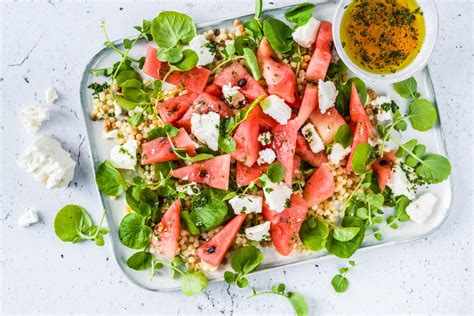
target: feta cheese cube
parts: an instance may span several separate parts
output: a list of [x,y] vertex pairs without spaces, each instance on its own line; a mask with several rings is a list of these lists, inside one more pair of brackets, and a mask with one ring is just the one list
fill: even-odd
[[271,221],[267,221],[263,223],[262,224],[251,227],[245,229],[245,232],[247,239],[255,241],[269,240],[270,239],[269,230],[271,225]]
[[260,104],[264,113],[269,115],[279,123],[285,125],[290,118],[292,112],[290,107],[285,103],[283,99],[275,95],[271,95],[264,99]]
[[230,83],[223,85],[222,90],[223,96],[227,103],[235,107],[240,107],[245,105],[246,104],[246,100],[244,95],[240,92],[240,88],[237,86],[232,86]]
[[318,87],[318,101],[320,110],[322,114],[326,113],[327,110],[335,105],[335,102],[338,92],[335,85],[332,81],[328,81],[324,82],[323,80],[319,80]]
[[192,134],[201,142],[207,145],[211,150],[218,151],[218,139],[219,133],[220,117],[218,113],[213,112],[209,112],[205,114],[201,114],[193,113],[191,119],[191,126]]
[[271,142],[272,136],[271,132],[266,132],[259,134],[258,139],[258,140],[262,146],[266,146],[270,144]]
[[431,215],[434,206],[438,199],[432,193],[428,192],[419,197],[408,205],[406,209],[407,213],[413,221],[417,223],[421,223],[425,222],[427,218]]
[[257,164],[260,165],[265,164],[269,164],[273,162],[276,158],[276,154],[275,153],[272,149],[268,148],[259,152],[259,157],[257,160]]
[[344,148],[341,144],[337,143],[335,143],[332,147],[331,152],[328,157],[331,162],[335,165],[339,165],[340,161],[344,159],[351,151],[351,147]]
[[18,225],[22,227],[27,227],[36,223],[40,220],[36,211],[30,208],[26,208],[24,211],[24,212],[18,219]]
[[229,204],[231,205],[233,209],[235,214],[246,213],[246,214],[255,213],[261,213],[262,211],[263,198],[261,196],[245,194],[245,195],[236,196],[229,200]]
[[273,183],[270,181],[266,181],[264,188],[264,192],[265,200],[270,209],[277,212],[281,212],[285,210],[285,208],[289,206],[290,202],[290,197],[292,193],[292,189],[284,183]]
[[45,95],[46,103],[49,104],[53,104],[59,97],[57,92],[55,88],[54,87],[50,87],[45,91]]
[[294,31],[292,35],[295,42],[301,46],[306,48],[310,48],[315,41],[320,26],[320,22],[313,17],[311,17],[305,25],[297,27],[295,31]]
[[110,160],[115,167],[121,169],[127,169],[134,170],[137,163],[137,157],[136,157],[138,145],[136,140],[127,140],[123,145],[119,145],[115,146],[111,149],[110,156]]
[[57,188],[63,188],[67,186],[72,179],[74,174],[74,169],[76,164],[74,160],[72,160],[68,152],[66,152],[56,140],[45,135],[42,135],[28,148],[23,152],[17,160],[17,165],[33,175],[34,179],[38,182],[44,184],[48,189]]
[[28,133],[32,134],[36,133],[39,128],[43,123],[49,119],[49,108],[43,107],[36,105],[32,105],[27,107],[26,107],[19,112],[19,115],[22,123]]
[[409,181],[405,173],[401,167],[398,164],[393,167],[392,174],[387,183],[387,186],[391,189],[394,196],[398,196],[403,195],[412,200],[415,196],[413,189],[413,185]]
[[190,48],[195,51],[199,59],[197,65],[198,66],[204,66],[213,62],[215,54],[215,50],[212,45],[206,38],[205,36],[201,34],[194,37],[189,43]]
[[378,122],[381,123],[388,123],[392,122],[393,118],[393,114],[391,108],[386,106],[382,106],[383,104],[388,105],[392,102],[390,98],[387,96],[380,96],[375,99],[375,100],[371,101],[371,105],[376,106],[378,106],[377,111],[376,117]]
[[315,129],[314,125],[310,123],[307,123],[302,129],[302,133],[304,137],[308,143],[311,149],[314,153],[317,153],[324,150],[324,143],[319,135]]

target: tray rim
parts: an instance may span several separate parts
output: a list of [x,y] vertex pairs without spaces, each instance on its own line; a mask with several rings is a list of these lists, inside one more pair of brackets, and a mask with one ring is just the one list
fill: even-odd
[[[83,91],[87,91],[87,82],[90,75],[89,71],[104,52],[113,49],[109,47],[103,47],[94,53],[87,63],[82,74],[79,87],[79,94],[81,106],[82,124],[86,131],[87,139],[87,144],[90,155],[90,161],[94,178],[96,177],[96,170],[98,166],[95,151],[92,150],[91,136],[93,131],[89,130],[87,120],[90,119],[86,110],[86,106],[90,106],[87,101]],[[445,181],[449,181],[449,186],[451,197],[444,217],[437,225],[427,232],[421,235],[397,241],[388,241],[370,245],[362,246],[357,250],[357,253],[384,247],[409,243],[429,236],[437,231],[443,226],[450,214],[454,196],[454,187],[451,174]],[[116,249],[123,246],[113,242],[113,238],[109,237],[109,246],[113,253],[114,260],[128,280],[139,287],[148,291],[168,293],[180,290],[180,286],[159,289],[150,288],[135,280],[125,269],[119,261]],[[316,257],[310,257],[295,262],[278,264],[252,272],[251,275],[258,275],[285,268],[291,268],[305,264],[309,264],[336,257],[328,253]],[[428,78],[428,87],[433,96],[435,106],[438,117],[439,130],[442,140],[442,144],[441,148],[445,157],[449,159],[446,141],[437,101],[436,92],[434,88],[428,64],[417,73],[426,71]],[[253,16],[253,13],[234,17],[227,17],[200,22],[195,24],[198,30],[220,23],[224,23],[236,19],[244,19]],[[271,12],[280,11],[294,6],[295,4],[263,10],[263,14],[271,14]],[[104,200],[107,196],[103,195],[95,185],[95,191],[99,198],[102,209],[106,210]],[[310,0],[309,2],[315,4],[336,4],[338,0]],[[124,39],[136,37],[132,35],[112,41],[114,45],[121,46]],[[210,284],[224,281],[223,276],[208,281],[208,284]],[[109,223],[109,212],[106,211],[107,222]],[[111,227],[110,233],[115,232]]]

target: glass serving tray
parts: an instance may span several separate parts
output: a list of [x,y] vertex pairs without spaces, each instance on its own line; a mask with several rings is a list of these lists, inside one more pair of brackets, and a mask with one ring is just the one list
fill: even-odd
[[[115,141],[105,139],[103,131],[103,122],[95,122],[90,119],[93,101],[91,91],[87,86],[91,83],[105,80],[90,74],[90,69],[108,67],[118,60],[118,56],[111,48],[105,47],[99,51],[91,58],[84,71],[80,87],[80,95],[83,117],[86,127],[94,172],[102,161],[109,157],[109,152]],[[179,281],[169,278],[167,273],[150,278],[150,273],[146,271],[136,271],[129,268],[126,263],[128,257],[136,251],[123,246],[118,237],[118,229],[121,219],[125,214],[125,202],[124,198],[113,200],[97,191],[103,208],[107,210],[107,220],[110,227],[110,242],[117,262],[124,273],[132,282],[146,289],[154,291],[173,291],[179,289]],[[359,251],[371,249],[415,240],[426,236],[438,229],[447,218],[452,196],[451,177],[445,181],[427,188],[420,188],[419,193],[426,191],[432,192],[438,199],[433,213],[425,223],[417,224],[412,222],[401,223],[399,229],[384,231],[384,239],[380,241],[367,237]],[[268,272],[280,268],[312,263],[330,255],[325,251],[301,253],[295,253],[285,257],[277,254],[273,248],[263,249],[265,260],[256,273]],[[444,137],[440,121],[431,131],[422,133],[410,130],[404,133],[403,138],[407,140],[415,137],[425,144],[430,152],[436,153],[447,156]],[[418,83],[418,90],[423,97],[435,103],[435,95],[428,70],[425,68],[414,76]],[[398,96],[390,84],[367,84],[379,95],[390,95],[400,107],[402,113],[406,112],[407,102]],[[317,19],[331,21],[336,8],[338,4],[331,2],[312,2],[318,4],[314,14]],[[232,28],[232,23],[235,18],[240,18],[243,22],[254,15],[249,15],[197,24],[198,29],[202,31],[207,29],[220,28]],[[230,267],[222,266],[216,271],[207,273],[210,282],[223,281],[223,272]],[[135,57],[144,56],[147,45],[139,42],[131,51],[130,56]],[[265,11],[263,15],[274,16],[283,20],[284,12],[288,7],[284,7]],[[124,40],[119,40],[114,43],[119,47]]]

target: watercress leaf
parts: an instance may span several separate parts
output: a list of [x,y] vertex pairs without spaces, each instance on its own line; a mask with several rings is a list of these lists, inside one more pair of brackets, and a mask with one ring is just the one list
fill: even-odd
[[384,198],[382,194],[368,194],[366,197],[366,201],[369,206],[373,209],[378,209],[382,206],[384,202]]
[[192,220],[188,211],[184,210],[180,212],[180,216],[183,220],[187,228],[187,229],[191,235],[198,235],[200,232],[199,228],[198,228]]
[[300,239],[305,247],[313,251],[317,251],[323,249],[327,240],[329,234],[329,230],[328,225],[324,220],[320,219],[315,219],[312,217],[304,221],[299,232]]
[[163,62],[177,63],[178,62],[183,58],[183,55],[180,48],[178,47],[171,47],[169,48],[159,48],[156,52],[156,58]]
[[336,275],[332,278],[331,283],[334,289],[337,293],[341,293],[345,292],[348,288],[349,284],[349,282],[347,278],[339,274],[337,275]]
[[425,99],[416,99],[409,104],[409,118],[413,128],[419,131],[427,131],[431,129],[435,125],[437,118],[437,113],[435,107],[432,103]]
[[[400,120],[394,125],[394,129],[400,132],[406,130],[408,126],[405,120]],[[397,121],[401,116],[401,114],[399,110],[397,109],[394,113],[393,117],[394,121]]]
[[[419,159],[423,159],[426,153],[426,146],[422,144],[418,144],[413,148],[412,153]],[[414,168],[418,165],[419,161],[414,157],[410,155],[408,156],[407,156],[405,160],[405,164],[410,167]]]
[[237,278],[236,285],[240,288],[244,288],[248,286],[249,284],[249,282],[247,278],[243,277],[242,277],[238,279]]
[[330,235],[326,243],[326,247],[329,253],[335,255],[340,258],[349,258],[360,246],[364,238],[365,234],[365,222],[361,219],[357,217],[349,216],[345,216],[342,221],[342,227],[359,227],[360,230],[355,237],[348,241],[344,242],[339,241],[334,238]]
[[138,88],[132,88],[128,87],[130,88],[122,88],[122,93],[124,98],[132,102],[139,103],[145,101],[146,95],[146,94],[142,89]]
[[255,3],[255,18],[258,19],[261,17],[262,13],[263,4],[262,2],[264,1],[260,0],[256,0]]
[[129,187],[126,192],[126,201],[128,206],[133,210],[137,212],[139,211],[139,204],[140,202],[136,199],[135,199],[133,195],[133,191],[134,187]]
[[179,129],[170,124],[166,124],[165,126],[164,124],[164,129],[166,133],[173,137],[177,136],[179,133]]
[[383,239],[383,237],[381,233],[377,232],[374,234],[374,238],[379,241]]
[[235,274],[230,271],[225,271],[224,274],[224,279],[227,283],[232,284],[234,284],[236,281],[236,274]]
[[451,172],[451,165],[448,159],[440,155],[436,154],[430,154],[424,157],[422,164],[421,162],[416,169],[416,174],[429,184],[433,184],[441,182],[448,178]]
[[90,216],[85,209],[77,205],[71,205],[67,205],[60,209],[55,218],[54,223],[54,229],[56,236],[60,239],[65,242],[70,242],[75,243],[81,241],[83,238],[83,236],[86,232],[92,225],[92,220]]
[[191,49],[187,49],[182,51],[182,55],[183,55],[182,59],[178,62],[176,63],[172,63],[172,66],[178,70],[183,71],[187,71],[192,69],[196,66],[199,59],[195,51]]
[[100,191],[105,194],[109,196],[119,196],[124,192],[125,188],[125,184],[121,174],[113,165],[110,161],[105,160],[98,168],[96,174],[96,183]]
[[352,144],[353,136],[353,135],[352,131],[348,124],[344,124],[339,127],[335,136],[335,142],[340,144],[345,148],[346,148]]
[[161,80],[154,80],[153,83],[153,89],[155,92],[159,92],[163,90],[163,81]]
[[131,118],[130,118],[126,121],[132,126],[137,126],[142,122],[144,117],[143,112],[142,112],[134,114]]
[[151,209],[150,205],[145,202],[141,201],[139,203],[139,207],[137,211],[136,212],[141,215],[144,216],[150,216],[151,214]]
[[416,99],[419,95],[417,91],[417,84],[416,80],[412,77],[411,77],[407,79],[393,84],[394,86],[395,91],[402,97],[406,99],[407,99],[411,98]]
[[134,79],[129,79],[125,81],[124,81],[121,86],[123,88],[140,88],[142,86],[142,82],[140,80]]
[[276,288],[278,293],[284,293],[284,292],[286,288],[285,284],[281,283],[280,282],[277,286],[277,288]]
[[371,147],[369,144],[365,143],[361,143],[359,144],[358,144],[355,150],[352,161],[352,166],[356,174],[364,174],[368,172],[367,165],[371,151]]
[[227,45],[224,49],[224,54],[227,60],[230,60],[234,58],[235,56],[236,51],[235,46],[231,44],[232,45]]
[[151,267],[153,256],[150,252],[145,251],[141,251],[134,254],[129,258],[128,257],[127,264],[129,268],[136,270],[145,270]]
[[218,138],[218,146],[226,153],[230,153],[234,152],[236,147],[236,143],[234,139],[231,136],[223,135]]
[[130,49],[132,46],[132,41],[129,39],[125,39],[124,38],[123,43],[125,49]]
[[135,79],[141,82],[143,80],[142,79],[139,73],[132,68],[127,68],[129,69],[120,70],[115,79],[117,84],[117,85],[121,87],[123,83],[129,80],[134,79]]
[[210,159],[214,157],[214,155],[205,153],[203,153],[195,156],[191,157],[187,154],[186,153],[184,161],[185,160],[192,163],[193,162],[197,162]]
[[[415,139],[413,139],[402,145],[410,152],[412,152],[414,148],[417,144],[417,140]],[[396,153],[396,157],[399,158],[400,158],[404,157],[407,153],[407,151],[400,146],[397,151]]]
[[177,44],[187,45],[196,35],[196,28],[192,18],[182,13],[171,11],[164,11],[154,18],[151,24],[151,32],[154,42],[160,47],[165,48],[169,48],[179,45]]
[[150,242],[152,231],[150,227],[146,225],[146,218],[137,213],[133,212],[126,215],[122,220],[119,227],[119,238],[123,245],[133,249],[141,249],[147,247]]
[[126,98],[117,95],[115,98],[116,101],[119,106],[126,110],[131,110],[135,109],[138,104],[139,103],[128,100]]
[[263,23],[263,32],[268,41],[275,52],[285,55],[289,53],[292,49],[293,42],[292,37],[292,29],[287,25],[281,21],[274,18],[266,18]]
[[397,219],[401,222],[409,221],[411,217],[407,214],[406,209],[408,205],[409,205],[411,201],[405,196],[401,196],[397,197],[396,203],[395,206],[395,214]]
[[157,128],[153,128],[148,134],[147,137],[147,141],[150,141],[159,137],[163,137],[166,136],[166,132],[163,127],[155,127]]
[[283,181],[285,175],[285,171],[283,166],[280,163],[276,162],[277,163],[272,163],[268,168],[267,173],[269,178],[271,182],[276,183]]
[[208,278],[200,271],[188,271],[181,276],[181,290],[184,295],[188,296],[192,296],[201,292],[207,287]]
[[289,300],[294,309],[297,316],[305,316],[309,315],[309,311],[307,303],[305,297],[300,294],[296,292],[287,292],[287,297]]
[[355,85],[360,98],[362,104],[366,104],[365,103],[367,99],[367,89],[365,84],[361,79],[356,77],[353,77],[348,79],[345,85],[347,90],[350,92],[352,88],[352,82]]
[[356,210],[356,216],[362,219],[366,219],[370,218],[368,216],[368,211],[365,207],[361,207]]
[[256,56],[253,50],[249,48],[244,48],[243,51],[243,55],[247,65],[251,71],[252,75],[255,79],[256,80],[260,80],[262,76],[259,64]]
[[192,200],[192,205],[191,218],[195,224],[203,230],[207,231],[217,227],[222,224],[228,211],[227,204],[223,201],[214,197],[210,190],[203,190],[200,194],[195,196]]
[[170,273],[170,277],[173,279],[177,277],[179,272],[178,272],[175,270],[181,271],[184,266],[184,261],[182,257],[180,256],[175,256],[171,262],[170,265],[171,266]]
[[105,242],[103,235],[99,234],[97,235],[92,239],[95,243],[98,246],[102,246],[106,243]]
[[247,36],[239,36],[235,38],[234,43],[234,48],[238,55],[244,55],[244,48],[248,48],[253,51],[256,47],[256,43],[255,42],[251,37]]
[[297,25],[297,26],[301,26],[306,24],[312,16],[313,11],[315,7],[313,4],[307,3],[303,3],[289,9],[285,12],[285,17],[288,21]]
[[225,201],[229,200],[236,196],[237,194],[237,192],[233,191],[234,192],[230,192],[223,197],[222,200]]
[[247,274],[255,270],[260,265],[263,260],[263,254],[260,249],[250,245],[251,246],[240,247],[233,255],[231,261],[231,266],[236,272],[240,272],[244,274]]
[[252,35],[257,42],[260,42],[263,36],[263,32],[259,22],[255,19],[251,19],[244,23],[245,29],[248,33]]
[[334,229],[332,234],[333,238],[337,240],[342,242],[346,242],[352,240],[357,234],[360,230],[360,228],[358,227],[348,227],[334,226]]

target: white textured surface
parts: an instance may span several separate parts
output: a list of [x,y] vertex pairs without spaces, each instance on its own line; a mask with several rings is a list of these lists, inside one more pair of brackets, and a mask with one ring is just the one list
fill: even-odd
[[[131,28],[143,18],[151,18],[159,10],[170,9],[187,12],[197,21],[248,13],[253,10],[253,1],[158,1],[144,1],[136,3],[121,1],[88,2],[82,3],[51,1],[33,4],[22,1],[1,3],[2,43],[0,86],[2,94],[0,136],[1,156],[0,171],[2,223],[1,245],[2,292],[0,300],[4,313],[130,313],[233,314],[256,313],[263,314],[290,313],[292,309],[287,302],[271,296],[250,300],[244,298],[250,291],[231,288],[222,283],[210,285],[205,293],[192,298],[185,298],[176,293],[161,294],[145,291],[128,282],[115,263],[109,247],[98,248],[90,242],[74,245],[62,243],[54,236],[52,225],[56,211],[66,203],[77,203],[87,208],[97,221],[101,210],[97,209],[98,199],[95,193],[79,106],[78,89],[82,68],[104,40],[98,24],[105,18],[112,39],[132,32]],[[249,280],[259,289],[265,289],[275,282],[285,282],[289,289],[299,291],[309,299],[312,313],[398,312],[427,313],[472,313],[472,236],[473,141],[472,134],[472,1],[438,1],[440,20],[440,35],[430,65],[450,157],[453,165],[454,199],[450,216],[439,230],[427,238],[412,243],[355,254],[359,266],[349,274],[351,285],[347,293],[338,296],[331,288],[330,279],[346,261],[332,258],[315,265],[307,265],[260,275]],[[74,180],[67,189],[50,191],[35,182],[15,165],[16,158],[32,139],[21,127],[18,112],[25,105],[35,102],[44,103],[43,91],[51,85],[57,88],[60,98],[51,108],[51,119],[40,131],[55,136],[78,163]],[[25,207],[34,207],[41,212],[42,222],[25,230],[17,226],[16,221]],[[292,2],[279,0],[278,5]]]

